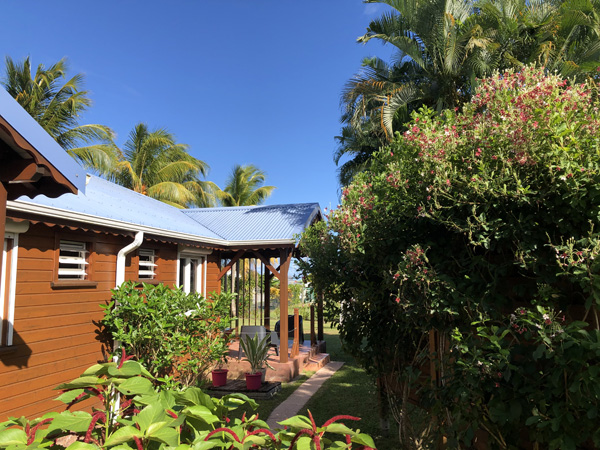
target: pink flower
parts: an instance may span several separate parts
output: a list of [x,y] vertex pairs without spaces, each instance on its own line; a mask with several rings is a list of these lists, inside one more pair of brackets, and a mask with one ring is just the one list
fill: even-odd
[[446,181],[446,185],[450,186],[451,184],[450,180],[448,178]]

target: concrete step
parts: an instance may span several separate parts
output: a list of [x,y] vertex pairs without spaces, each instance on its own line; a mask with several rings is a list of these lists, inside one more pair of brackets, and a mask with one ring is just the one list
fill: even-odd
[[315,354],[308,359],[304,366],[303,371],[310,371],[315,372],[322,368],[330,362],[330,355],[326,353],[319,353]]

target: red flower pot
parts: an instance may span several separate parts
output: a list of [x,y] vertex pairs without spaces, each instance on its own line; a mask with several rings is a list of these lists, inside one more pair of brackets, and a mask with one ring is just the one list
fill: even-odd
[[261,371],[256,373],[247,373],[245,374],[246,380],[246,386],[248,390],[259,390],[262,384],[262,375]]
[[212,382],[214,387],[218,387],[226,385],[227,381],[227,376],[228,370],[226,369],[219,369],[217,370],[213,370],[212,373]]

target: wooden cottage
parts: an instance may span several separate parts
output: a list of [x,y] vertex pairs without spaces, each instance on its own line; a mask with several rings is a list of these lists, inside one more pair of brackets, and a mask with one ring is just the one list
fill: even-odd
[[[319,204],[310,204],[180,210],[91,175],[81,176],[81,170],[51,138],[31,118],[10,126],[3,112],[21,109],[15,102],[4,98],[4,91],[0,89],[0,136],[2,140],[1,162],[11,162],[2,166],[4,197],[5,217],[0,216],[5,236],[1,282],[3,331],[0,351],[0,421],[9,416],[38,416],[57,408],[55,386],[75,378],[86,368],[108,357],[98,335],[98,321],[103,317],[100,305],[110,300],[111,290],[126,280],[182,286],[185,291],[205,294],[221,290],[222,278],[238,262],[248,257],[281,280],[281,314],[287,316],[287,283],[290,260],[296,251],[295,236],[321,217]],[[281,361],[287,360],[287,340],[282,340]],[[281,334],[287,333],[287,323],[282,322]],[[51,164],[53,158],[59,162],[60,170]],[[278,267],[271,265],[275,258],[279,260]],[[35,141],[36,134],[44,137]]]

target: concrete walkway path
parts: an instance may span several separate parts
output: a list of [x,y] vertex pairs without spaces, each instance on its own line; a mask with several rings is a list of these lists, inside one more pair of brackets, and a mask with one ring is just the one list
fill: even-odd
[[314,393],[321,387],[323,383],[333,375],[337,370],[343,366],[344,362],[330,362],[319,370],[310,378],[301,385],[284,401],[272,411],[271,415],[267,418],[267,423],[271,429],[281,426],[276,423],[298,414]]

